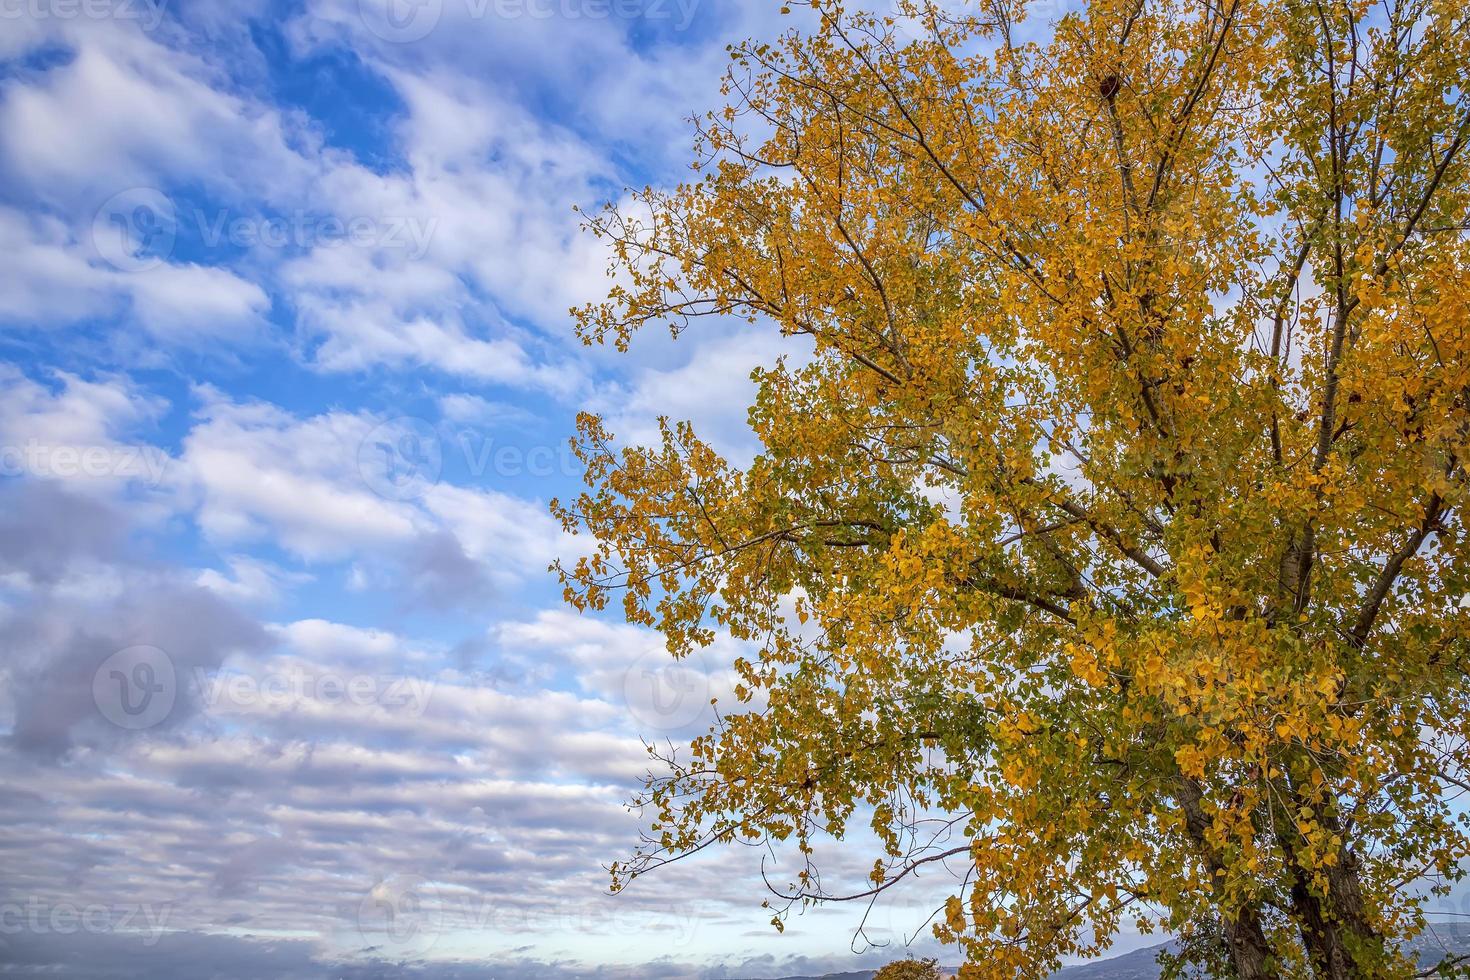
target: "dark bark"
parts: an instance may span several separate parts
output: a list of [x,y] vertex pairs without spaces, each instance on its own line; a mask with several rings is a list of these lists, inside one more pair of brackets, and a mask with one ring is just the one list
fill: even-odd
[[[1275,980],[1280,976],[1256,909],[1243,907],[1232,912],[1222,913],[1222,932],[1227,955],[1237,980]],[[1197,783],[1192,779],[1181,777],[1177,798],[1185,816],[1186,828],[1191,839],[1201,851],[1211,872],[1223,869],[1218,856],[1207,840],[1208,821],[1201,806],[1203,795]]]
[[[1299,859],[1295,827],[1289,814],[1278,812],[1276,816],[1277,839],[1292,875],[1290,895],[1293,913],[1298,923],[1304,945],[1315,975],[1323,980],[1354,980],[1366,974],[1360,964],[1360,957],[1369,962],[1380,962],[1384,951],[1384,938],[1369,924],[1365,911],[1359,877],[1359,863],[1349,848],[1344,846],[1339,853],[1338,863],[1324,872],[1328,887],[1326,896],[1311,888],[1311,876]],[[1336,822],[1330,813],[1320,817],[1331,829],[1336,830]],[[1293,799],[1301,800],[1293,789]]]
[[1223,924],[1226,945],[1237,980],[1273,980],[1279,976],[1258,917],[1252,909],[1241,909],[1232,920],[1227,918]]

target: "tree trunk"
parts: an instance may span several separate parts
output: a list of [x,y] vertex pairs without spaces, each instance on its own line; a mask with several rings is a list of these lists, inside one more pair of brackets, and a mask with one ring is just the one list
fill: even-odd
[[1243,908],[1234,919],[1225,919],[1224,924],[1225,941],[1237,980],[1274,980],[1280,976],[1271,958],[1271,951],[1255,911]]
[[[1251,908],[1241,908],[1232,913],[1221,913],[1224,943],[1237,980],[1275,980],[1280,976],[1256,910]],[[1206,840],[1208,821],[1200,804],[1203,797],[1202,791],[1194,780],[1181,776],[1177,798],[1184,814],[1188,834],[1204,856],[1211,872],[1222,869],[1221,862]]]
[[[1358,874],[1359,863],[1346,842],[1342,847],[1337,864],[1325,871],[1329,891],[1325,899],[1310,888],[1310,875],[1299,862],[1289,815],[1279,811],[1276,817],[1277,839],[1292,875],[1291,899],[1306,951],[1316,976],[1324,980],[1352,980],[1364,974],[1357,958],[1365,956],[1372,962],[1380,962],[1384,951],[1383,937],[1367,923]],[[1336,822],[1331,814],[1322,814],[1322,820],[1336,830]],[[1293,798],[1300,800],[1293,788]]]

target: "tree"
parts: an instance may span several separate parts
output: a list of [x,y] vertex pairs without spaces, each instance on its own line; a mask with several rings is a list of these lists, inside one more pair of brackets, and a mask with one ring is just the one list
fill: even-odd
[[895,961],[887,964],[875,973],[873,980],[939,980],[939,973],[934,959],[930,958],[925,960],[910,959]]
[[679,658],[726,630],[756,651],[732,664],[742,683],[712,729],[681,752],[663,752],[642,796],[654,829],[634,856],[613,866],[614,886],[715,843],[791,841],[810,859],[812,841],[869,824],[881,843],[869,882],[838,893],[808,863],[783,892],[788,902],[870,899],[942,859],[967,871],[934,929],[965,952],[965,977],[1043,976],[1064,955],[1097,955],[1125,920],[1181,937],[1184,962],[1238,977],[1409,977],[1415,970],[1400,945],[1424,928],[1427,897],[1463,875],[1467,747],[1466,447],[1470,426],[1469,18],[1461,0],[1097,0],[1040,30],[1020,4],[996,0],[961,15],[908,5],[920,33],[820,0],[810,30],[732,48],[727,108],[700,121],[698,178],[669,192],[646,191],[587,219],[615,254],[611,296],[576,312],[584,339],[625,345],[649,322],[680,332],[702,317],[774,323],[788,354],[755,371],[750,422],[762,449],[748,466],[726,461],[685,422],[664,422],[658,445],[621,448],[598,416],[578,417],[588,492],[554,507],[568,527],[596,537],[593,554],[560,570],[569,602],[597,610],[618,596],[628,621],[658,628]]

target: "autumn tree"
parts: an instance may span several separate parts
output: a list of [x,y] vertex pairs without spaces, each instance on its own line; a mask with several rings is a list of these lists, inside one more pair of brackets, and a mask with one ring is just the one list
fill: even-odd
[[[741,683],[709,732],[661,760],[640,800],[654,829],[633,858],[613,866],[614,886],[715,843],[788,841],[809,859],[784,891],[791,902],[874,897],[943,862],[962,871],[934,929],[965,954],[964,977],[1042,977],[1064,957],[1098,955],[1125,922],[1180,938],[1183,962],[1240,978],[1414,976],[1404,944],[1424,928],[1427,901],[1459,878],[1466,853],[1467,674],[1466,448],[1470,425],[1470,11],[1459,0],[1096,0],[1047,23],[1002,0],[954,14],[909,5],[902,25],[819,0],[806,28],[733,48],[726,107],[700,121],[695,179],[669,192],[646,190],[588,220],[615,254],[611,296],[576,313],[583,338],[624,346],[644,324],[684,331],[703,319],[770,324],[782,344],[753,376],[755,459],[732,464],[685,423],[667,421],[655,446],[621,446],[596,415],[578,419],[588,491],[555,507],[567,526],[596,538],[591,556],[560,569],[569,601],[659,629],[678,658],[729,632],[752,651],[732,665]],[[871,880],[841,892],[815,873],[814,841],[876,834]]]
[[922,960],[916,959],[907,959],[890,962],[875,973],[873,980],[939,980],[940,975],[936,965],[936,960],[931,958]]

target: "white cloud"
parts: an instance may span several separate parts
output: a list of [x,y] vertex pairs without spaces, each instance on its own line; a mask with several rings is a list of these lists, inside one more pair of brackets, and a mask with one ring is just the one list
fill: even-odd
[[357,465],[358,448],[374,424],[369,417],[337,412],[299,420],[279,408],[261,403],[236,404],[211,391],[205,391],[201,419],[184,440],[181,462],[187,469],[188,489],[198,497],[198,523],[208,535],[225,543],[257,539],[268,533],[285,547],[307,558],[331,558],[410,539],[422,525],[412,506],[376,496],[365,483]]
[[508,652],[524,651],[563,665],[583,693],[619,706],[623,729],[649,737],[700,734],[715,720],[711,699],[718,699],[729,711],[735,703],[734,688],[738,681],[732,666],[737,656],[750,656],[750,650],[726,635],[719,633],[711,646],[677,661],[671,656],[661,635],[646,628],[606,621],[564,609],[542,610],[531,620],[499,624],[494,637]]
[[382,661],[399,653],[401,649],[401,640],[390,632],[379,629],[357,627],[321,619],[307,619],[280,626],[277,631],[283,642],[312,659],[325,662],[365,662]]
[[[389,493],[395,487],[383,483],[374,449],[382,420],[367,413],[332,412],[301,419],[267,403],[234,403],[212,389],[201,389],[200,420],[184,438],[178,494],[195,505],[199,525],[209,537],[223,544],[270,540],[308,561],[353,560],[357,588],[395,589],[425,602],[451,595],[470,600],[491,582],[505,587],[542,573],[555,556],[574,552],[576,542],[564,533],[544,504],[491,489],[472,489],[440,481],[438,469],[425,469],[423,485],[408,485],[402,500]],[[443,452],[438,434],[426,433],[436,452]]]
[[190,179],[238,191],[260,192],[269,187],[308,186],[312,166],[289,145],[302,139],[274,110],[225,91],[226,73],[201,56],[164,44],[124,20],[95,21],[51,19],[32,37],[62,41],[72,49],[71,61],[4,87],[0,105],[0,163],[42,199],[66,209],[94,210],[106,198],[129,187],[156,187],[161,179]]
[[279,599],[283,589],[311,581],[312,575],[285,569],[271,562],[237,554],[226,558],[228,574],[212,568],[201,570],[195,578],[196,584],[225,598],[244,603],[271,603]]
[[53,390],[28,378],[15,367],[0,364],[0,432],[8,443],[31,437],[43,442],[81,445],[110,444],[138,426],[153,422],[166,407],[163,400],[140,389],[124,377],[115,377],[92,382],[62,370],[51,373],[61,386]]
[[424,507],[455,532],[471,556],[507,568],[520,575],[543,573],[553,558],[575,553],[578,542],[564,533],[543,502],[526,500],[492,490],[473,490],[446,484],[438,484],[428,489],[423,500]]
[[449,393],[441,396],[439,400],[440,411],[446,420],[458,423],[490,427],[525,423],[535,420],[535,415],[523,407],[508,402],[492,401],[476,395],[465,393]]
[[[490,88],[445,71],[422,77],[403,70],[383,69],[408,106],[397,132],[409,169],[382,176],[351,165],[333,168],[323,176],[320,190],[339,214],[398,219],[424,230],[421,257],[395,247],[315,249],[284,264],[279,276],[310,335],[321,339],[312,356],[325,370],[353,370],[376,364],[419,365],[512,387],[544,389],[565,397],[584,384],[577,364],[560,352],[570,334],[568,309],[601,287],[602,250],[578,229],[572,205],[601,197],[595,183],[607,175],[607,167],[594,148],[569,131],[542,121]],[[528,321],[550,334],[552,340],[515,327],[513,321]]]
[[772,332],[752,327],[722,334],[712,322],[694,325],[673,342],[657,337],[640,338],[640,342],[664,346],[669,353],[682,354],[685,359],[673,365],[648,365],[637,370],[629,381],[599,390],[595,406],[608,417],[608,425],[622,444],[658,445],[657,417],[664,415],[675,421],[692,421],[695,433],[736,464],[746,464],[759,447],[746,416],[756,393],[749,374],[758,366],[773,367],[782,354],[793,364],[800,364],[806,354],[801,346]]
[[189,264],[166,264],[136,274],[126,279],[131,291],[136,319],[151,333],[169,336],[187,344],[190,338],[225,335],[238,341],[242,332],[260,332],[264,326],[263,317],[269,311],[270,301],[263,288],[222,268]]
[[270,302],[262,287],[221,268],[165,263],[131,273],[107,267],[56,218],[26,216],[14,209],[0,208],[0,243],[9,258],[0,272],[0,320],[27,326],[67,325],[92,317],[125,316],[152,335],[188,345],[259,330]]
[[[294,296],[301,326],[323,338],[311,355],[314,365],[331,372],[355,372],[381,365],[403,368],[427,367],[455,375],[513,387],[544,388],[565,393],[577,385],[575,369],[538,365],[518,341],[509,337],[475,336],[454,311],[438,314],[403,313],[381,299],[350,299],[334,289],[329,296],[315,291],[315,286]],[[360,287],[367,292],[375,277],[370,262],[365,262]]]
[[31,379],[14,367],[0,365],[0,475],[64,481],[115,489],[130,481],[154,488],[163,483],[172,462],[163,449],[133,437],[137,431],[154,423],[165,408],[164,401],[141,390],[125,377],[110,377],[92,381],[58,370],[51,374],[60,386],[53,389]]
[[0,248],[4,249],[8,260],[0,266],[0,319],[41,325],[72,322],[112,310],[121,304],[110,275],[90,265],[85,255],[72,241],[64,224],[57,219],[41,217],[30,218],[18,210],[0,207]]

